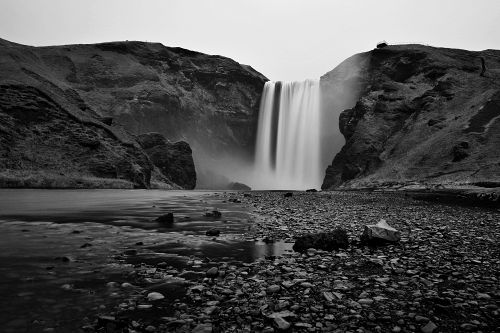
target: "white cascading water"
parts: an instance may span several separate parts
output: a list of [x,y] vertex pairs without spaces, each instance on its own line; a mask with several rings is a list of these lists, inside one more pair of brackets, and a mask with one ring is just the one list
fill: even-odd
[[320,156],[320,88],[318,80],[307,80],[302,82],[267,82],[264,87],[260,108],[256,147],[255,166],[252,189],[280,189],[301,190],[321,187],[322,175]]

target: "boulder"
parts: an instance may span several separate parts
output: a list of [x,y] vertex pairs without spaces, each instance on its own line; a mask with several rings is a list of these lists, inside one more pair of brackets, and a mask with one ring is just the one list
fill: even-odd
[[207,269],[206,275],[208,278],[212,278],[212,279],[218,276],[219,275],[219,271],[217,267],[211,267],[208,271]]
[[148,302],[149,301],[153,301],[160,300],[166,298],[160,293],[156,292],[152,292],[147,295]]
[[193,189],[196,184],[196,173],[191,149],[188,143],[181,141],[173,143],[170,142],[161,134],[153,132],[139,135],[137,139],[141,146],[143,148],[153,164],[160,170],[163,175],[178,185],[186,189]]
[[217,210],[212,210],[214,211],[208,212],[205,213],[205,217],[209,217],[218,218],[222,216],[221,212]]
[[158,217],[155,221],[162,224],[173,224],[174,222],[174,216],[172,212],[165,214]]
[[285,198],[290,197],[294,196],[293,195],[293,193],[292,192],[288,192],[284,194],[284,196]]
[[297,238],[293,246],[293,250],[299,252],[303,252],[310,248],[318,249],[322,250],[329,251],[337,250],[341,248],[347,248],[349,244],[348,236],[345,230],[338,228],[331,232],[327,232],[312,234],[304,235]]
[[250,191],[251,189],[250,187],[245,184],[237,182],[231,182],[228,186],[228,190],[243,191]]
[[206,231],[206,235],[209,236],[214,236],[216,237],[220,235],[220,230],[213,228],[214,229],[210,229]]
[[394,228],[389,225],[383,218],[377,224],[373,225],[366,225],[363,232],[361,236],[361,241],[364,243],[377,245],[378,244],[399,242],[400,238],[400,232]]

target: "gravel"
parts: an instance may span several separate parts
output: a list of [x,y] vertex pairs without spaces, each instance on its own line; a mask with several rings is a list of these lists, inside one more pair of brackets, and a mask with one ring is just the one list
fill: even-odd
[[[285,197],[282,192],[251,192],[250,195],[236,192],[223,195],[222,200],[236,199],[252,208],[255,218],[246,235],[245,239],[294,241],[296,237],[308,233],[327,232],[339,227],[347,231],[350,243],[348,248],[335,251],[309,250],[303,253],[287,252],[280,256],[271,256],[248,263],[210,262],[211,269],[187,286],[185,298],[173,302],[172,316],[162,316],[162,300],[155,301],[151,308],[144,308],[140,311],[153,311],[157,316],[137,316],[138,302],[144,302],[144,298],[130,299],[125,310],[116,309],[111,315],[125,319],[130,332],[150,331],[165,332],[174,327],[176,332],[276,332],[283,331],[306,332],[500,332],[500,214],[499,210],[442,205],[413,200],[399,193],[335,192],[296,192],[291,196]],[[402,233],[399,243],[376,247],[362,246],[359,239],[365,225],[377,223],[382,218]],[[159,268],[149,275],[144,267],[144,278],[152,278],[168,268]],[[135,327],[130,323],[133,312]],[[180,272],[171,272],[174,277]]]

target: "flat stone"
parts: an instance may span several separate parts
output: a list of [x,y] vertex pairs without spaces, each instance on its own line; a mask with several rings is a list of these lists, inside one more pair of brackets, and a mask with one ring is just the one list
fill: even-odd
[[429,321],[426,325],[422,326],[421,329],[422,333],[432,333],[437,329],[437,325],[435,324],[431,321]]
[[166,298],[160,293],[156,292],[152,292],[147,295],[148,302],[149,301],[155,301],[160,300]]
[[193,328],[192,333],[212,333],[213,331],[213,327],[211,323],[202,323],[204,324],[200,324]]
[[279,292],[281,288],[279,285],[273,284],[275,285],[269,285],[271,286],[267,287],[266,292],[271,294],[274,293]]
[[290,323],[281,317],[275,317],[273,320],[274,323],[278,330],[284,331],[289,329],[291,325]]

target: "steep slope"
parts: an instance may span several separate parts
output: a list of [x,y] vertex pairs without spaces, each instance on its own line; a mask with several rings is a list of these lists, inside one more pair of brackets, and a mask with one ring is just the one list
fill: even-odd
[[74,45],[43,47],[28,47],[4,41],[0,47],[0,70],[2,82],[13,81],[27,85],[36,85],[64,97],[78,113],[88,117],[112,117],[114,123],[122,124],[125,129],[136,135],[152,132],[162,133],[169,141],[187,141],[192,148],[198,171],[202,173],[207,169],[216,172],[225,157],[244,160],[252,158],[260,96],[266,78],[251,68],[224,57],[208,55],[180,48],[167,47],[157,43],[133,42],[116,42],[91,45]]
[[43,188],[66,187],[126,187],[149,187],[153,165],[137,144],[132,141],[125,141],[113,133],[106,125],[80,119],[68,112],[44,92],[32,86],[16,84],[0,84],[0,187],[39,187]]
[[[339,126],[346,142],[327,169],[322,188],[327,189],[342,187],[358,188],[365,187],[403,186],[412,184],[429,185],[450,185],[479,184],[485,186],[500,186],[500,97],[500,51],[490,50],[478,52],[413,45],[398,45],[379,49],[360,55],[363,59],[357,69],[358,74],[350,85],[355,85],[354,95],[358,94],[356,104],[340,114]],[[323,77],[321,81],[332,82],[336,75],[335,70]],[[487,71],[481,76],[481,56],[485,60]]]
[[[140,146],[135,138],[110,118],[92,109],[81,97],[79,92],[66,83],[56,78],[59,72],[52,66],[46,65],[44,53],[41,49],[0,40],[0,187],[138,187],[147,188],[152,185],[168,188],[182,188],[175,183],[180,180],[163,175]],[[184,150],[185,156],[175,155],[184,160],[192,160],[191,151]],[[64,59],[61,59],[61,66],[65,65]],[[191,177],[195,181],[194,169]]]

